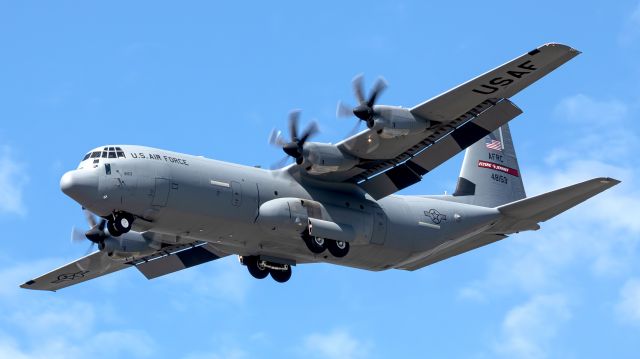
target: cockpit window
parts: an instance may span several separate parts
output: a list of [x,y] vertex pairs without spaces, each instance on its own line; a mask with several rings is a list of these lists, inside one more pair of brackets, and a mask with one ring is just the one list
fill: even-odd
[[117,153],[117,157],[119,158],[123,157],[121,158],[125,158],[124,152],[122,151],[118,151]]
[[96,152],[91,153],[91,158],[101,157],[100,156],[101,152],[98,151]]
[[109,151],[108,156],[108,158],[116,158],[116,153],[113,151]]
[[107,151],[103,151],[102,154],[101,158],[102,157],[103,158],[107,158],[108,151],[107,153]]
[[82,161],[83,161],[89,158],[91,154],[92,153],[88,153],[83,157]]

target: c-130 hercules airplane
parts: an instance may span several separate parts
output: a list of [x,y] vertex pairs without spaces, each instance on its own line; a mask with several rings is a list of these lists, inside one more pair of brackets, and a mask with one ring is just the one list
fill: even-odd
[[[379,79],[367,99],[359,76],[353,83],[358,104],[354,109],[339,105],[338,114],[352,114],[367,125],[367,129],[336,144],[309,142],[317,130],[315,123],[298,135],[298,112],[290,115],[290,138],[286,141],[280,133],[271,134],[271,143],[282,148],[296,162],[275,171],[229,163],[147,147],[128,145],[107,145],[86,153],[78,168],[64,174],[60,182],[61,190],[84,207],[91,227],[84,235],[74,230],[73,237],[85,238],[99,246],[95,252],[23,284],[23,288],[53,291],[129,267],[135,267],[150,279],[236,253],[255,279],[270,276],[279,283],[288,281],[294,265],[323,262],[375,271],[391,269],[414,270],[497,241],[520,231],[540,229],[539,222],[544,222],[620,182],[610,178],[596,178],[530,198],[526,197],[508,123],[522,112],[509,98],[580,53],[575,48],[548,43],[412,108],[377,105],[376,100],[387,84]],[[451,195],[427,196],[406,196],[393,194],[420,181],[427,173],[466,148],[465,156],[455,192]]]

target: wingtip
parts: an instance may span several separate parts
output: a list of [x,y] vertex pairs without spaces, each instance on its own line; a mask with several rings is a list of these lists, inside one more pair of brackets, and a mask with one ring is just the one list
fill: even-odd
[[611,186],[614,186],[620,183],[621,183],[621,181],[610,177],[601,177],[597,179],[600,181],[598,182],[605,184],[611,184]]
[[582,53],[582,52],[568,45],[560,43],[553,42],[549,42],[542,45],[533,51],[538,50],[540,50],[546,47],[557,47],[562,48],[569,52],[576,54],[574,55],[576,56]]

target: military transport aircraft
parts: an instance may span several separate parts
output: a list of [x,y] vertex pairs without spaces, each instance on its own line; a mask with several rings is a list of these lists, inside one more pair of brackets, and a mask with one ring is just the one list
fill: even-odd
[[[261,279],[269,275],[280,283],[290,279],[293,265],[322,262],[377,271],[391,269],[415,270],[502,239],[520,231],[540,229],[540,224],[620,182],[603,176],[527,199],[510,132],[507,123],[522,112],[509,98],[580,53],[565,45],[551,43],[544,45],[429,100],[410,108],[375,104],[386,83],[379,79],[366,99],[361,76],[352,81],[358,104],[354,109],[339,105],[338,115],[352,114],[368,128],[336,144],[309,142],[317,130],[315,123],[299,134],[297,112],[291,113],[288,138],[274,132],[269,140],[296,161],[281,169],[271,170],[239,165],[153,148],[130,145],[105,145],[87,152],[76,169],[62,175],[60,189],[84,208],[91,228],[83,234],[74,229],[73,238],[85,238],[99,247],[95,252],[23,284],[23,288],[53,291],[133,266],[150,279],[230,255],[237,255],[253,277]],[[466,152],[454,194],[430,196],[405,196],[393,194],[418,182],[433,169],[466,148]]]

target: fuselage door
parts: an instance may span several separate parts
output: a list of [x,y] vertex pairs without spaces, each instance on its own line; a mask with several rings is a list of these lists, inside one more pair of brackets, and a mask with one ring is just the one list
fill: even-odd
[[152,203],[153,206],[158,206],[163,207],[167,205],[170,187],[170,180],[165,178],[155,178],[155,189],[153,198]]

